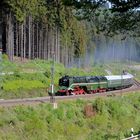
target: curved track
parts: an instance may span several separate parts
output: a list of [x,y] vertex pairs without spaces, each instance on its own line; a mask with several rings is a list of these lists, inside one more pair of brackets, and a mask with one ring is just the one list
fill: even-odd
[[[139,82],[136,80],[134,80],[134,85],[129,88],[121,89],[122,90],[117,90],[106,92],[99,93],[93,94],[78,95],[70,96],[56,96],[52,98],[57,101],[62,100],[69,100],[81,98],[86,99],[88,99],[105,96],[107,97],[114,96],[120,96],[126,94],[132,93],[132,91],[136,91],[140,90],[140,82]],[[51,97],[38,97],[36,98],[32,98],[16,99],[12,99],[8,100],[0,99],[0,106],[9,106],[24,105],[31,105],[47,102],[51,102]]]

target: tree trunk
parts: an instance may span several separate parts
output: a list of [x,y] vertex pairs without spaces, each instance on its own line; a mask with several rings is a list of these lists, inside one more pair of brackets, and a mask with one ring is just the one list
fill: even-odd
[[32,20],[30,15],[28,21],[28,58],[31,59],[31,24]]
[[7,20],[6,27],[6,34],[7,32],[6,37],[6,48],[8,56],[11,61],[13,60],[14,50],[14,37],[13,24],[12,17],[11,13],[9,14],[7,14],[6,17],[6,22]]
[[20,47],[21,47],[20,51],[21,57],[21,62],[23,59],[23,24],[20,25],[21,30],[19,31],[21,31],[20,34]]
[[24,40],[23,45],[23,57],[25,60],[26,56],[26,21],[24,22],[23,35]]

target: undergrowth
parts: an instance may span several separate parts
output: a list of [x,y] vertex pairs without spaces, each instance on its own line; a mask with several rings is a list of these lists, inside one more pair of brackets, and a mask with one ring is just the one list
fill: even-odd
[[[15,140],[26,140],[24,139],[33,140],[52,140],[56,139],[67,140],[119,140],[130,136],[132,126],[134,129],[134,134],[138,134],[140,127],[140,117],[139,119],[140,113],[139,109],[140,103],[140,96],[139,92],[126,96],[118,97],[102,98],[98,98],[94,100],[85,100],[79,99],[75,101],[63,102],[58,102],[58,109],[53,109],[51,104],[46,104],[44,103],[39,105],[31,106],[17,106],[6,108],[0,107],[0,139]],[[89,115],[85,114],[85,110],[88,110]],[[94,113],[90,113],[94,111]]]

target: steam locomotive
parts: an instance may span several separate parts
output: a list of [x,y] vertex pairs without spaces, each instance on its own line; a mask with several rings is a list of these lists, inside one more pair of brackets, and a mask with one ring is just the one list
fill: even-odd
[[129,87],[133,85],[133,75],[129,74],[130,73],[126,73],[122,75],[100,76],[70,76],[66,75],[59,79],[59,85],[60,89],[57,91],[56,95],[71,95],[88,94],[92,94],[109,91],[112,90],[120,89]]

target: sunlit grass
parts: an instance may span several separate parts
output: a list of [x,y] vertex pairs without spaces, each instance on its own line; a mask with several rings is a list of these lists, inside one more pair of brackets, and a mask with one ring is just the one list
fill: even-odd
[[[92,100],[83,100],[79,99],[75,101],[62,102],[58,102],[58,108],[54,110],[51,104],[44,103],[39,105],[31,106],[17,106],[6,108],[0,107],[0,139],[10,139],[16,140],[20,139],[23,140],[27,139],[30,140],[35,139],[35,140],[39,139],[44,140],[48,139],[51,140],[57,139],[66,140],[78,140],[107,139],[111,139],[115,140],[118,139],[122,139],[130,136],[131,135],[130,131],[133,126],[134,130],[134,134],[138,133],[140,129],[140,117],[139,119],[140,113],[139,111],[140,107],[140,93],[137,92],[132,94],[119,97],[99,98]],[[88,117],[84,114],[84,110],[86,105],[90,105],[93,108],[95,112],[92,116]]]

